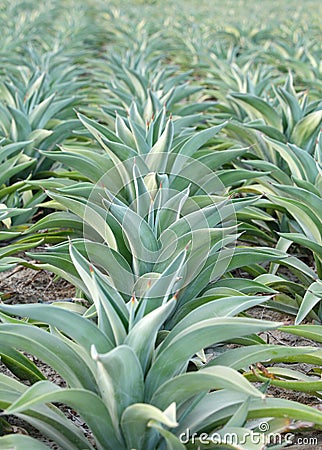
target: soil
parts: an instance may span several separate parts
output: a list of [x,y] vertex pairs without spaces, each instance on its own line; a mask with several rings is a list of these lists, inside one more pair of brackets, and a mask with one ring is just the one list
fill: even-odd
[[69,299],[75,297],[75,288],[65,280],[61,279],[55,279],[55,275],[45,270],[36,271],[29,268],[19,266],[10,271],[2,272],[0,274],[0,295],[2,296],[3,302],[7,304],[24,303],[30,303],[45,302],[64,299]]

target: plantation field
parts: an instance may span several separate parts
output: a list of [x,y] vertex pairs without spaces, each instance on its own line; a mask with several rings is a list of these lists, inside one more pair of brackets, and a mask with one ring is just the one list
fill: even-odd
[[1,0],[0,13],[0,449],[35,450],[147,450],[224,449],[261,450],[322,448],[322,58],[322,3],[314,0],[298,1],[143,1],[57,0],[41,2]]

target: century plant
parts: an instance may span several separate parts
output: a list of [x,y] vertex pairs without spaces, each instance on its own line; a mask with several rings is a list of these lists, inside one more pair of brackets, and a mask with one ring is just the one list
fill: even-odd
[[[48,27],[46,39],[39,43],[32,39],[27,39],[30,33],[29,22],[23,22],[26,15],[19,10],[16,25],[21,21],[19,33],[25,35],[28,43],[22,37],[20,44],[16,40],[16,47],[13,52],[0,55],[3,61],[0,91],[0,142],[0,159],[2,168],[0,198],[1,208],[7,210],[2,212],[7,219],[1,232],[1,239],[11,239],[20,236],[37,211],[36,205],[46,198],[46,194],[26,185],[25,181],[40,174],[45,177],[50,176],[53,170],[57,173],[61,168],[45,157],[38,150],[51,150],[68,139],[74,139],[74,131],[81,127],[73,108],[79,107],[87,96],[90,75],[90,71],[76,50],[82,46],[80,39],[81,23],[68,24],[75,40],[70,42],[49,24],[50,20],[58,14],[56,4],[41,25]],[[41,17],[45,18],[44,10],[35,15],[30,11],[30,20],[34,20],[36,29],[40,24]],[[6,12],[12,7],[13,16],[17,13],[15,5],[3,5]],[[26,4],[26,9],[32,6]],[[9,24],[4,24],[3,30]],[[86,49],[82,52],[86,55]]]
[[[59,57],[54,58],[50,55],[53,61],[47,64],[49,69],[52,65],[56,65],[57,74],[53,73],[52,79],[43,71],[26,69],[22,68],[18,76],[10,75],[10,79],[2,84],[0,95],[2,99],[0,126],[0,133],[7,139],[8,143],[26,141],[24,151],[27,156],[35,157],[39,160],[33,172],[49,169],[50,165],[41,159],[40,154],[34,149],[50,149],[55,147],[57,143],[62,143],[65,138],[69,137],[77,125],[72,108],[77,104],[77,99],[72,96],[67,84],[72,83],[75,90],[83,84],[76,80],[76,76],[80,76],[79,71],[72,71],[65,61],[61,61]],[[56,75],[57,81],[53,80]],[[58,91],[60,95],[56,96]]]
[[[287,254],[268,248],[238,249],[227,248],[236,240],[235,215],[244,210],[244,218],[266,218],[255,207],[248,209],[258,198],[225,198],[226,187],[221,181],[229,171],[220,173],[218,178],[213,171],[233,158],[245,154],[245,149],[218,151],[209,148],[199,151],[205,143],[216,136],[225,124],[188,134],[180,126],[182,119],[165,121],[165,109],[161,110],[145,129],[135,120],[138,113],[134,107],[126,122],[119,115],[116,119],[116,134],[104,126],[81,115],[81,120],[102,146],[106,153],[79,149],[57,152],[46,152],[46,156],[71,165],[92,181],[71,184],[69,180],[43,180],[38,182],[52,198],[54,202],[45,205],[66,208],[70,213],[53,213],[30,228],[28,233],[59,226],[79,228],[83,220],[86,240],[82,252],[86,250],[91,261],[104,269],[114,287],[120,289],[120,281],[127,292],[142,295],[142,290],[153,291],[161,273],[166,272],[171,289],[181,290],[180,297],[202,293],[209,282],[213,282],[226,272],[245,265],[246,260],[251,254],[253,263],[287,259]],[[42,254],[32,255],[48,264],[39,266],[49,268],[75,283],[75,275],[64,243]],[[179,262],[184,252],[193,254],[197,248],[196,257],[188,258],[189,264],[181,267]],[[168,266],[173,263],[177,269],[169,271]],[[106,252],[110,254],[109,258],[103,257]],[[179,267],[182,274],[175,274]],[[194,276],[195,281],[188,287]]]
[[[4,415],[16,414],[38,428],[63,448],[93,448],[80,431],[49,402],[62,402],[77,410],[91,429],[97,448],[108,449],[184,448],[181,437],[186,431],[199,432],[205,429],[228,432],[232,426],[241,438],[248,432],[247,417],[258,418],[267,416],[301,418],[322,425],[321,414],[312,408],[292,402],[268,397],[252,385],[234,369],[216,364],[207,364],[201,355],[199,359],[200,371],[187,372],[189,360],[203,348],[240,338],[259,331],[269,330],[281,324],[261,320],[232,317],[250,306],[262,303],[267,298],[260,296],[230,297],[221,301],[216,299],[200,305],[181,319],[169,330],[163,329],[163,325],[173,314],[177,300],[172,298],[143,317],[139,313],[138,301],[131,297],[126,304],[121,298],[113,303],[109,294],[104,288],[104,275],[90,265],[72,245],[70,252],[71,258],[92,295],[97,325],[88,311],[71,311],[66,305],[29,305],[1,306],[0,348],[3,360],[19,378],[28,379],[33,383],[29,388],[5,375],[1,376],[0,402]],[[252,348],[248,362],[287,356],[300,359],[316,349],[309,347],[301,348],[269,347],[258,345]],[[16,347],[33,354],[54,368],[68,384],[65,389],[48,381],[30,360],[17,351]],[[24,320],[11,318],[8,314],[29,318]],[[218,399],[225,409],[218,407]],[[251,430],[257,423],[252,420]]]
[[291,72],[282,86],[279,80],[270,83],[266,88],[266,92],[254,93],[251,85],[247,87],[247,92],[230,92],[226,99],[218,107],[222,117],[231,117],[235,119],[230,125],[228,131],[230,136],[238,141],[252,146],[255,154],[283,169],[285,165],[284,161],[275,153],[270,144],[271,139],[284,143],[290,143],[302,148],[309,154],[314,154],[316,139],[319,133],[322,120],[320,100],[310,101],[309,93],[305,91],[297,93],[294,87],[293,77]]

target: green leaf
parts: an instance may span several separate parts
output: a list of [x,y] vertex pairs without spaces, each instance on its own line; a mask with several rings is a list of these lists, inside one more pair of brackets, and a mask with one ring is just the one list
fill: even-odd
[[272,196],[268,195],[268,197],[271,201],[273,205],[276,204],[282,206],[286,211],[290,212],[299,224],[307,237],[319,243],[321,240],[321,234],[320,227],[321,229],[320,219],[312,212],[310,208],[299,201],[287,198],[280,197],[276,196]]
[[322,282],[318,280],[311,284],[308,289],[302,301],[297,315],[295,321],[295,325],[299,325],[314,307],[318,303],[322,300]]
[[75,199],[71,198],[67,198],[63,196],[58,194],[50,193],[50,196],[82,219],[86,221],[86,223],[94,228],[112,249],[116,249],[117,245],[115,237],[109,224],[104,219],[106,218],[106,214],[103,208],[99,208],[91,203],[87,204]]
[[320,130],[320,126],[322,122],[322,111],[318,110],[311,113],[306,116],[299,121],[295,126],[292,133],[291,137],[292,141],[296,143],[300,147],[304,148],[313,143],[317,135]]
[[[151,228],[146,221],[133,211],[130,208],[121,206],[104,199],[104,201],[109,211],[119,223],[128,240],[134,260],[134,265],[137,276],[147,272],[149,272],[152,268],[152,264],[156,259],[156,255],[159,248],[158,242]],[[140,246],[136,245],[139,241]]]
[[161,426],[160,423],[155,420],[150,420],[147,425],[147,426],[152,428],[156,430],[164,439],[166,441],[167,449],[168,450],[183,450],[186,448],[185,447],[177,437],[172,433]]
[[65,212],[56,212],[47,215],[39,220],[34,224],[29,227],[24,234],[27,234],[41,230],[56,228],[69,228],[76,229],[80,231],[83,229],[83,224],[82,220],[75,215]]
[[175,402],[178,407],[192,397],[203,391],[206,392],[213,389],[228,389],[243,392],[249,395],[263,397],[263,394],[256,388],[246,381],[246,379],[235,370],[221,366],[216,366],[202,369],[198,371],[179,375],[162,384],[154,393],[151,399],[151,403],[161,409],[168,407],[170,403]]
[[23,244],[24,243],[18,244],[11,244],[4,248],[0,248],[0,256],[1,258],[20,252],[36,247],[43,243],[43,239],[37,241]]
[[37,381],[42,380],[46,378],[33,362],[28,358],[18,351],[8,345],[7,347],[3,343],[2,350],[3,353],[0,354],[2,363],[18,378],[22,380],[27,380],[33,383]]
[[322,391],[322,382],[319,378],[307,376],[300,372],[292,370],[276,367],[268,367],[265,369],[269,374],[273,375],[273,377],[265,375],[267,373],[259,373],[262,371],[256,369],[250,373],[245,375],[250,381],[254,381],[258,380],[266,382],[269,381],[270,385],[277,386],[283,388],[297,391],[314,393],[317,392]]
[[85,387],[95,392],[97,389],[96,383],[91,369],[84,363],[84,359],[70,346],[66,344],[63,340],[43,330],[31,325],[15,324],[2,324],[0,327],[0,353],[4,353],[8,345],[15,347],[32,354],[50,366],[60,374],[66,381],[69,385],[77,387]]
[[239,103],[245,104],[251,108],[247,108],[251,113],[255,114],[255,116],[260,118],[264,117],[268,123],[270,125],[275,128],[280,129],[281,121],[280,117],[273,107],[269,105],[266,101],[254,95],[246,93],[232,93],[231,96]]
[[[183,331],[179,332],[174,338],[171,332],[159,347],[155,360],[146,378],[146,394],[147,398],[151,398],[153,394],[159,386],[182,371],[191,357],[201,349],[220,342],[229,341],[235,338],[249,335],[252,333],[268,329],[276,328],[279,324],[271,322],[258,320],[253,320],[241,318],[212,318],[194,324],[189,326]],[[168,346],[168,339],[170,342]]]
[[[228,295],[223,298],[213,299],[212,296],[206,297],[200,297],[196,299],[196,306],[194,307],[194,302],[189,302],[181,307],[177,313],[173,317],[168,325],[171,325],[171,327],[175,333],[185,330],[188,326],[206,319],[214,317],[232,317],[250,308],[258,305],[269,300],[270,296],[232,296]],[[208,301],[206,303],[199,306],[198,301],[203,299]],[[169,337],[167,342],[170,342]]]
[[125,409],[132,404],[144,401],[144,384],[142,368],[134,350],[130,347],[126,345],[120,345],[108,353],[102,354],[98,354],[95,348],[92,349],[92,356],[97,365],[97,380],[103,400],[110,413],[112,419],[117,427],[122,414]]
[[0,304],[0,311],[12,315],[30,318],[34,320],[54,326],[81,345],[89,353],[92,345],[95,345],[99,352],[105,352],[112,349],[113,345],[109,340],[97,327],[93,322],[75,313],[59,307],[54,304],[50,305],[41,304],[19,305],[8,305]]
[[44,128],[50,118],[50,113],[49,116],[47,112],[51,110],[51,106],[53,102],[56,95],[55,93],[46,98],[34,108],[29,116],[29,120],[30,124],[33,128]]
[[13,434],[11,435],[7,435],[0,438],[0,447],[3,449],[25,450],[29,448],[35,450],[48,450],[49,447],[38,440],[31,437],[19,434]]
[[[289,195],[294,199],[305,204],[319,219],[319,214],[321,210],[322,206],[322,198],[319,196],[311,192],[305,188],[301,188],[296,186],[290,186],[276,185],[279,191],[285,192]],[[296,220],[296,215],[295,218]]]
[[322,259],[322,245],[318,244],[317,242],[313,241],[302,234],[298,233],[279,233],[279,235],[288,240],[296,243],[302,245],[300,246],[306,247],[315,253]]
[[322,343],[322,333],[321,326],[319,325],[297,325],[293,326],[289,325],[291,326],[280,327],[279,329],[282,331],[300,336],[301,336],[307,339]]
[[298,356],[316,351],[316,347],[297,347],[297,348],[279,345],[267,345],[254,345],[228,350],[223,354],[217,356],[209,362],[207,366],[215,366],[217,365],[229,367],[239,370],[250,367],[249,366],[258,362],[266,362],[277,358],[283,360],[284,357],[291,356],[295,358]]
[[74,408],[84,419],[93,433],[99,449],[104,450],[112,450],[116,448],[124,448],[124,444],[122,438],[118,434],[113,425],[108,411],[101,399],[95,394],[89,391],[82,389],[62,389],[52,383],[44,380],[33,385],[5,410],[5,414],[15,414],[29,409],[34,405],[52,402],[61,402]]
[[31,127],[27,118],[23,113],[23,112],[11,106],[7,106],[13,118],[13,134],[14,140],[18,141],[27,140],[31,131]]
[[[214,429],[230,418],[245,401],[248,397],[244,394],[224,390],[220,390],[210,393],[204,397],[183,420],[181,420],[178,429],[176,430],[177,434],[185,432],[188,427],[191,433],[207,429]],[[249,402],[248,419],[274,417],[287,418],[315,423],[320,426],[322,425],[322,413],[314,408],[297,402],[288,400],[268,397],[261,399],[255,397],[251,397]]]
[[157,334],[162,325],[172,312],[175,306],[176,300],[172,299],[165,304],[152,311],[137,322],[129,332],[124,342],[134,350],[138,357],[144,372],[145,372],[152,355],[152,351],[153,351]]
[[194,134],[182,147],[179,152],[180,155],[191,156],[197,152],[201,147],[216,135],[217,135],[219,131],[227,125],[227,121],[219,125],[211,127]]
[[177,422],[174,420],[169,418],[166,413],[153,406],[148,404],[139,403],[129,406],[123,413],[121,421],[121,426],[128,448],[140,450],[145,450],[146,448],[144,441],[146,436],[146,431],[151,420],[154,420],[171,428],[177,426]]
[[164,131],[147,155],[145,161],[150,171],[163,173],[165,171],[167,162],[167,156],[170,151],[172,145],[174,132],[173,127],[173,122],[170,118],[167,123]]

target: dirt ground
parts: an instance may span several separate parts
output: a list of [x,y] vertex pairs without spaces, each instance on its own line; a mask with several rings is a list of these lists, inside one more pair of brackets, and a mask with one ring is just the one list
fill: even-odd
[[72,298],[75,294],[75,288],[63,279],[55,280],[55,275],[45,270],[35,271],[31,269],[19,266],[12,270],[4,272],[0,272],[0,295],[5,296],[2,299],[4,303],[8,304],[23,303],[31,303],[44,302]]
[[[75,288],[63,279],[55,279],[55,275],[43,270],[36,272],[28,268],[18,267],[10,271],[0,273],[0,297],[5,304],[48,302],[65,299],[73,299],[75,295]],[[303,428],[296,436],[293,443],[301,441],[301,445],[291,445],[286,447],[295,450],[305,450],[322,449],[322,432],[309,428]],[[267,394],[296,401],[322,410],[322,399],[302,393],[278,388],[271,386]],[[317,343],[297,336],[277,331],[271,331],[262,335],[266,342],[294,346],[317,345]],[[56,450],[63,450],[24,421],[11,416],[7,419],[11,427],[10,432],[28,434],[42,441],[50,448]],[[256,307],[247,313],[253,317],[284,322],[291,319],[266,308]],[[75,411],[64,405],[59,406],[69,419],[82,430],[94,446],[91,434],[86,425]],[[63,387],[65,383],[55,371],[35,358],[31,357],[40,369],[49,380]],[[310,366],[303,364],[293,364],[292,368],[306,373],[310,370]],[[316,438],[319,443],[313,446],[304,444],[311,438]],[[0,371],[12,376],[5,366],[1,363]]]

